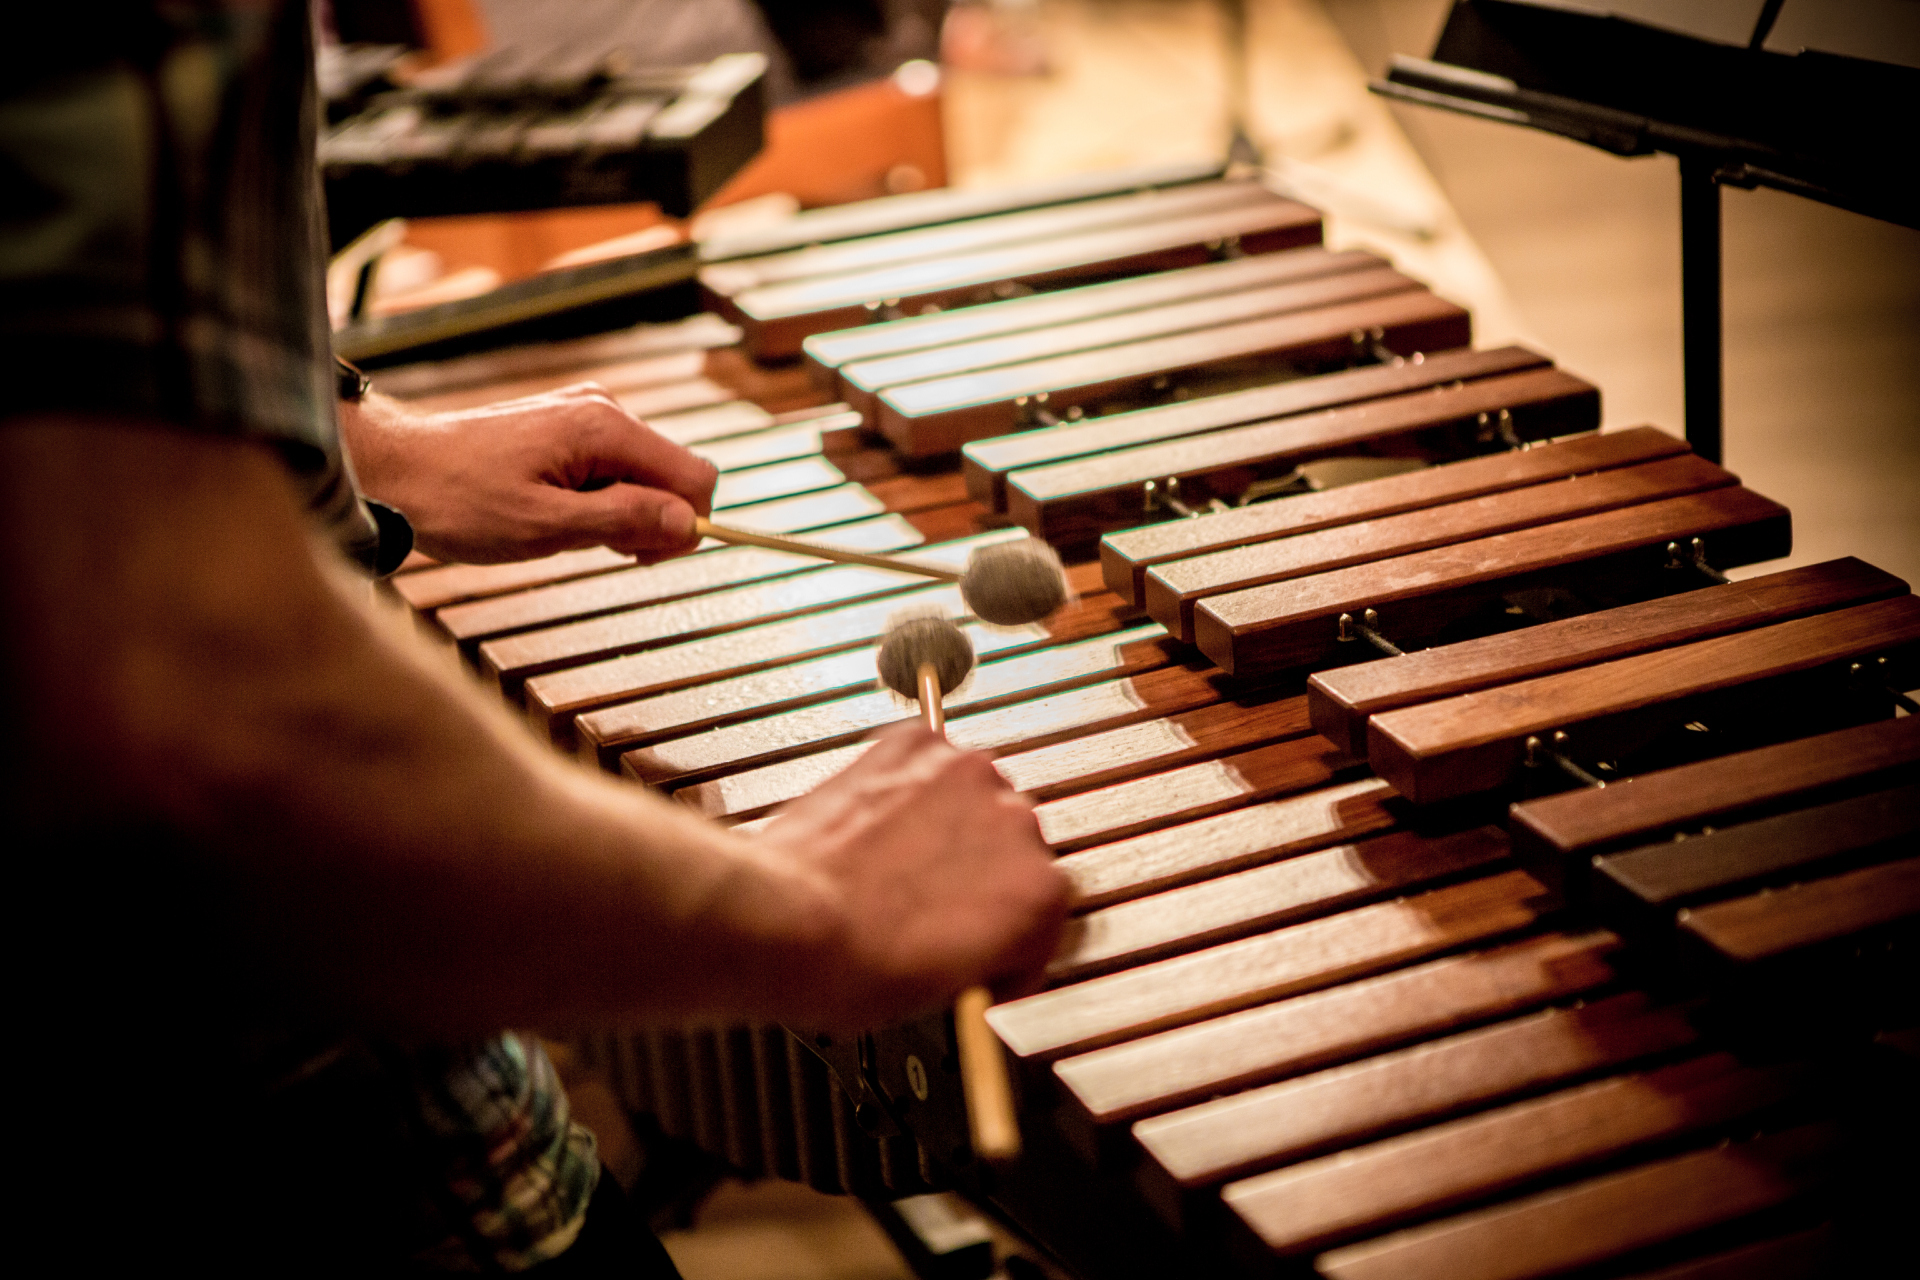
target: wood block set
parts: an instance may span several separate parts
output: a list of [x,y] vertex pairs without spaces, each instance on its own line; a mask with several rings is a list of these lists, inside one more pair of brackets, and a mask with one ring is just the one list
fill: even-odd
[[[1906,583],[1854,559],[1721,582],[1719,575],[1790,551],[1789,513],[1653,427],[1598,434],[1598,392],[1527,350],[1470,350],[1465,315],[1369,256],[1321,249],[1317,216],[1252,184],[1196,174],[1139,189],[1063,184],[1021,209],[960,193],[824,211],[707,267],[707,317],[396,370],[388,389],[445,400],[678,368],[621,396],[702,381],[718,390],[655,421],[721,467],[720,520],[958,567],[976,545],[1037,531],[1066,552],[1075,599],[1043,624],[1003,630],[966,620],[981,663],[947,708],[952,741],[987,752],[1035,810],[1080,899],[1044,987],[988,1011],[1016,1073],[1026,1152],[1005,1167],[973,1161],[944,1018],[839,1040],[771,1027],[690,1027],[593,1039],[628,1104],[741,1169],[875,1198],[959,1186],[1087,1277],[1198,1274],[1454,1277],[1824,1275],[1863,1256],[1897,1196],[1873,1170],[1911,1129],[1920,905],[1920,720],[1897,713],[1920,678],[1920,610]],[[555,746],[751,832],[858,755],[869,732],[914,711],[874,685],[874,643],[903,606],[963,613],[956,589],[905,574],[714,545],[652,568],[597,550],[493,567],[415,564],[392,588]]]

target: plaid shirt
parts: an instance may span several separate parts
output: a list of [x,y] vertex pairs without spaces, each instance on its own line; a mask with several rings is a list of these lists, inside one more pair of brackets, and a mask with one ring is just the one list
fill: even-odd
[[355,491],[334,418],[335,385],[324,299],[325,244],[313,140],[317,119],[307,5],[253,0],[59,0],[35,7],[0,45],[0,373],[10,413],[77,412],[173,422],[184,429],[267,440],[276,445],[305,489],[316,519],[363,561],[378,533]]
[[[315,519],[364,559],[376,531],[356,492],[334,419],[335,388],[324,303],[325,240],[314,157],[316,115],[310,13],[299,0],[59,0],[19,16],[0,45],[0,385],[7,389],[2,415],[75,412],[169,422],[184,430],[266,440],[277,447],[307,492]],[[413,1240],[433,1240],[421,1260],[456,1270],[520,1270],[565,1251],[578,1233],[599,1172],[591,1135],[569,1121],[565,1096],[539,1044],[504,1035],[479,1045],[379,1055],[406,1134],[368,1159],[409,1161],[424,1195]]]
[[498,1269],[518,1271],[556,1256],[570,1246],[580,1229],[600,1171],[592,1133],[569,1121],[566,1098],[551,1063],[537,1042],[507,1033],[477,1045],[417,1051],[408,1059],[422,1142],[444,1174],[439,1219],[450,1228],[443,1241],[419,1255],[421,1261],[446,1270]]

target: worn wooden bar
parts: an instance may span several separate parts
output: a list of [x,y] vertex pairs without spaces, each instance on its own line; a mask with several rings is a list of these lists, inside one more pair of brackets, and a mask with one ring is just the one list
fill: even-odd
[[1831,1181],[1844,1142],[1837,1125],[1810,1124],[1745,1141],[1718,1144],[1327,1252],[1315,1259],[1315,1269],[1327,1280],[1395,1280],[1414,1275],[1427,1280],[1544,1280],[1775,1209]]
[[[949,739],[972,748],[1008,753],[996,762],[1011,785],[1032,782],[1039,797],[1058,797],[1035,811],[1043,836],[1060,852],[1194,818],[1252,800],[1323,785],[1353,763],[1307,735],[1304,704],[1297,695],[1237,693],[1222,702],[1222,688],[1178,711],[1167,690],[1186,691],[1192,677],[1164,672],[1151,690],[1155,701],[1145,704],[1124,684],[1096,688],[1084,699],[1040,699],[974,715],[954,723]],[[688,788],[680,797],[716,817],[742,818],[797,796],[850,764],[865,747],[861,744],[826,750]]]
[[641,419],[670,418],[674,415],[740,402],[732,389],[710,379],[702,377],[656,386],[642,387],[616,393],[613,398],[626,411]]
[[[436,412],[476,407],[545,393],[588,381],[615,395],[671,384],[688,383],[702,376],[708,365],[706,349],[689,349],[670,353],[572,367],[496,382],[463,385],[405,397],[410,407],[423,412]],[[378,382],[383,393],[394,379],[384,371]]]
[[988,1011],[989,1022],[1018,1060],[1040,1062],[1349,980],[1519,931],[1538,923],[1546,906],[1540,885],[1522,872],[1510,871],[1301,924],[1003,1003]]
[[[926,579],[905,572],[851,565],[835,565],[584,620],[482,641],[478,651],[486,670],[511,698],[529,676],[640,649],[760,624],[865,598],[903,592],[923,585]],[[976,546],[1006,539],[1006,534],[989,534],[927,547],[916,553],[928,563],[959,570]]]
[[590,660],[527,678],[523,690],[526,713],[540,735],[562,746],[573,744],[573,717],[580,712],[645,695],[686,688],[714,680],[780,667],[790,662],[848,649],[873,641],[885,632],[890,618],[907,609],[924,609],[958,619],[965,616],[965,606],[956,587],[927,585],[884,594],[839,607],[826,608],[777,621],[753,623],[697,641],[665,643],[653,649]]
[[1279,283],[1383,266],[1386,260],[1361,250],[1335,251],[1309,246],[997,301],[970,307],[812,335],[802,343],[806,364],[817,385],[838,391],[841,367],[997,336],[1042,330],[1047,326]]
[[1907,583],[1860,561],[1848,558],[1692,591],[1373,662],[1318,672],[1307,683],[1316,729],[1360,754],[1365,751],[1367,719],[1383,712],[1602,661],[1905,594]]
[[711,442],[765,430],[779,425],[774,415],[757,405],[745,400],[731,400],[710,406],[650,417],[648,426],[663,437],[690,449]]
[[1112,314],[1098,314],[1052,324],[1044,329],[982,338],[887,357],[850,362],[839,368],[836,389],[849,404],[870,414],[878,410],[878,396],[889,390],[936,378],[950,378],[1010,364],[1028,362],[1228,324],[1357,303],[1375,298],[1425,289],[1419,282],[1379,264],[1367,268],[1287,281]]
[[[1018,745],[1030,748],[1092,731],[1163,716],[1220,701],[1224,691],[1210,675],[1185,667],[1165,667],[1139,675],[1068,690],[956,718],[947,725],[948,740],[962,749],[1003,750]],[[745,819],[800,795],[849,765],[868,744],[857,742],[738,772],[675,790],[674,797],[710,817]]]
[[[1248,803],[1324,786],[1358,763],[1317,736],[1301,736],[1040,804],[1035,812],[1044,840],[1061,853],[1123,838],[1175,822],[1188,821]],[[1296,732],[1305,724],[1304,700],[1296,698],[1275,708]]]
[[1854,792],[1920,778],[1920,716],[1871,723],[1637,776],[1629,788],[1582,789],[1526,800],[1511,807],[1509,821],[1516,852],[1538,874],[1545,868],[1558,880],[1569,867],[1585,864],[1591,857],[1678,832],[1692,832],[1706,825],[1760,816]]
[[[681,786],[853,741],[887,725],[915,718],[917,708],[889,690],[877,690],[793,710],[770,713],[746,723],[719,727],[627,751],[620,758],[622,773],[659,788]],[[1180,668],[1156,679],[1156,673],[1177,656],[1156,628],[999,659],[977,666],[964,684],[943,699],[950,725],[966,716],[1034,697],[1115,678],[1131,681],[1131,692],[1149,706],[1164,697],[1177,705],[1192,698],[1202,679]]]
[[1564,751],[1612,754],[1615,733],[1643,734],[1648,721],[1680,723],[1695,718],[1701,700],[1736,689],[1753,689],[1826,666],[1884,654],[1911,653],[1920,642],[1920,598],[1902,596],[1553,674],[1380,714],[1368,722],[1368,758],[1376,771],[1416,804],[1465,795],[1499,787],[1524,766],[1529,738],[1556,742]]
[[1044,180],[983,188],[939,188],[810,209],[768,225],[725,233],[701,245],[704,261],[725,261],[955,221],[1191,183],[1209,182],[1220,178],[1225,167],[1218,159],[1167,163],[1050,177]]
[[1518,346],[1484,351],[1458,348],[1385,363],[1371,364],[1162,405],[969,442],[962,449],[962,468],[970,495],[997,511],[1006,509],[1006,475],[1012,473],[1099,455],[1109,450],[1150,445],[1248,423],[1317,412],[1359,402],[1466,381],[1548,367],[1550,360]]
[[858,566],[838,566],[614,614],[594,619],[482,641],[479,652],[487,673],[511,699],[529,676],[655,646],[684,642],[865,598],[909,590],[925,581],[912,574]]
[[988,246],[969,252],[836,275],[769,283],[720,298],[721,313],[741,326],[746,350],[759,360],[784,360],[799,354],[804,337],[871,321],[882,306],[910,315],[928,308],[947,309],[1009,296],[1018,289],[1055,287],[1097,279],[1200,264],[1225,255],[1233,245],[1241,252],[1262,253],[1320,243],[1320,215],[1304,206],[1271,195],[1246,204],[1129,226],[1109,226],[1072,236]]
[[1920,913],[1920,858],[1909,858],[1682,911],[1676,916],[1679,927],[1725,963],[1754,965],[1783,959],[1902,924],[1910,931]]
[[563,552],[533,560],[488,565],[432,564],[392,576],[381,584],[422,614],[452,604],[633,567],[635,559],[603,546]]
[[700,283],[716,313],[729,315],[728,299],[776,283],[865,272],[1006,246],[1265,203],[1280,199],[1256,181],[1230,180],[1132,192],[1056,206],[1005,211],[995,215],[929,225],[715,262],[700,270]]
[[1485,827],[1434,839],[1404,831],[1330,848],[1084,913],[1077,918],[1045,970],[1051,983],[1069,982],[1341,910],[1488,867],[1506,857],[1508,843],[1499,828]]
[[[584,762],[617,769],[619,754],[659,739],[684,735],[873,688],[879,646],[871,645],[618,704],[581,714],[572,722],[576,748]],[[978,658],[984,659],[1037,647],[1050,641],[1050,633],[1043,627],[991,628],[969,621],[961,623]]]
[[725,514],[726,522],[734,527],[758,533],[795,533],[829,529],[834,526],[870,519],[890,512],[888,505],[867,486],[849,483],[821,490],[730,507]]
[[[754,547],[725,547],[716,544],[698,554],[649,566],[635,566],[629,557],[621,569],[441,608],[432,617],[448,636],[464,644],[539,627],[581,620],[620,609],[655,604],[820,568],[818,558]],[[904,518],[893,514],[831,527],[833,545],[874,553],[906,552],[922,544],[922,537]]]
[[[965,604],[955,586],[917,586],[911,589],[780,621],[762,622],[694,643],[679,643],[546,673],[527,680],[524,691],[526,712],[539,733],[558,744],[571,747],[573,716],[592,709],[734,676],[781,667],[789,663],[869,644],[883,634],[892,618],[904,610],[928,610],[958,619],[966,616]],[[1079,639],[1117,630],[1123,621],[1110,595],[1087,595],[1042,624],[1048,636],[1056,641]],[[1070,589],[1098,581],[1084,566],[1068,572]]]
[[719,477],[712,495],[711,505],[716,514],[726,509],[832,488],[847,482],[847,477],[825,457],[814,455],[724,473]]
[[1617,981],[1611,958],[1622,945],[1615,934],[1598,931],[1577,934],[1549,933],[1485,949],[1435,959],[1064,1058],[1052,1067],[1063,1094],[1062,1122],[1082,1151],[1098,1151],[1101,1135],[1134,1120],[1485,1023],[1598,991]]
[[[1143,602],[1146,572],[1163,563],[1488,495],[1615,467],[1646,463],[1687,453],[1685,443],[1652,427],[1642,427],[1539,444],[1531,448],[1444,463],[1430,468],[1205,515],[1196,520],[1173,520],[1106,534],[1099,545],[1103,576],[1109,588],[1133,603]],[[1436,365],[1461,352],[1430,356],[1421,367]],[[1325,379],[1309,379],[1288,386],[1303,386]]]
[[1206,597],[1507,532],[1732,485],[1736,477],[1720,467],[1689,454],[1663,460],[1571,477],[1559,483],[1538,485],[1163,563],[1147,571],[1144,596],[1147,612],[1181,640],[1193,641],[1193,608]]
[[1304,706],[1297,695],[1276,693],[1260,696],[1245,696],[1162,719],[1143,722],[1028,751],[1002,755],[994,767],[1011,786],[1036,801],[1050,801],[1074,793],[1112,785],[1249,748],[1271,740],[1303,736],[1308,730]]
[[379,390],[408,401],[468,388],[480,389],[489,402],[514,394],[516,387],[537,379],[560,378],[560,383],[544,382],[542,386],[563,385],[581,376],[581,371],[727,347],[739,341],[741,331],[710,313],[700,313],[678,321],[645,323],[605,334],[535,343],[435,361],[398,365],[378,371]]
[[722,473],[819,454],[830,440],[859,429],[862,419],[848,408],[787,424],[781,424],[688,446],[690,451],[710,462]]
[[1803,1082],[1807,1071],[1799,1066],[1741,1067],[1730,1054],[1712,1054],[1639,1074],[1606,1079],[1230,1184],[1221,1193],[1226,1205],[1273,1255],[1298,1255],[1418,1217],[1429,1217],[1466,1202],[1690,1134],[1710,1132],[1788,1100]]
[[1589,891],[1596,910],[1606,922],[1624,930],[1659,928],[1671,922],[1675,909],[1770,886],[1832,874],[1854,860],[1871,860],[1920,847],[1920,782],[1789,812],[1668,842],[1595,857],[1590,862]]
[[1463,346],[1471,339],[1467,312],[1424,291],[1409,291],[1294,314],[1261,318],[892,387],[880,395],[877,426],[900,451],[916,457],[949,453],[969,441],[1016,431],[1036,409],[1067,417],[1076,409],[1096,413],[1111,402],[1162,398],[1173,379],[1204,373],[1279,376],[1301,367],[1370,356],[1373,343],[1402,356]]
[[1008,515],[1038,535],[1072,545],[1152,517],[1146,503],[1147,485],[1178,482],[1180,497],[1191,507],[1240,502],[1260,480],[1289,476],[1301,464],[1332,456],[1360,454],[1434,458],[1502,447],[1502,432],[1513,439],[1538,439],[1591,430],[1599,424],[1599,396],[1589,383],[1551,368],[1449,384],[1273,422],[1253,424],[1050,466],[1011,472],[1007,478]]
[[1680,1008],[1656,1006],[1642,992],[1624,992],[1589,1004],[1551,1009],[1138,1121],[1130,1130],[1146,1156],[1135,1178],[1152,1204],[1176,1227],[1193,1227],[1194,1209],[1206,1210],[1205,1192],[1229,1180],[1332,1151],[1694,1045],[1700,1037]]
[[[874,687],[878,646],[867,645],[838,653],[615,704],[581,714],[573,724],[582,757],[618,769],[618,753],[661,739],[680,736]],[[1050,643],[1072,648],[1076,638],[1105,636],[1108,646],[1128,646],[1154,640],[1165,633],[1155,624],[1116,630],[1118,619],[1097,600],[1072,605],[1043,625],[1006,628],[982,626],[971,620],[961,622],[978,660],[1024,652]],[[1114,654],[1115,672],[1125,668],[1125,655]]]
[[1075,902],[1083,909],[1092,909],[1391,829],[1397,820],[1388,803],[1395,793],[1383,782],[1370,778],[1332,785],[1293,797],[1251,805],[1063,856],[1058,864],[1073,886]]
[[1669,544],[1700,539],[1709,563],[1724,568],[1784,554],[1790,546],[1789,516],[1783,506],[1734,486],[1508,533],[1364,565],[1208,598],[1195,608],[1196,641],[1203,652],[1231,673],[1246,674],[1295,667],[1327,657],[1340,648],[1340,616],[1362,620],[1370,608],[1376,611],[1378,630],[1403,647],[1516,590],[1632,583],[1656,583],[1671,558]]

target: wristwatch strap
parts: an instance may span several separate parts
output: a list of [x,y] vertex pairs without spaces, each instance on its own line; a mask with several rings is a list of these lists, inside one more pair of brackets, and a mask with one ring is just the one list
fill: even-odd
[[336,355],[334,361],[336,374],[337,396],[341,401],[358,402],[371,389],[371,379],[356,365]]

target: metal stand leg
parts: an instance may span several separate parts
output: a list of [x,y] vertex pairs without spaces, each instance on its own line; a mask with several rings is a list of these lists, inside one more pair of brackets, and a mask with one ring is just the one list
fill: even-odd
[[1722,324],[1722,267],[1720,189],[1714,178],[1715,165],[1708,159],[1680,158],[1684,393],[1686,438],[1698,455],[1717,464],[1722,460],[1723,381]]

